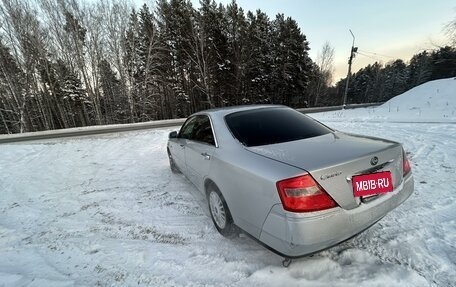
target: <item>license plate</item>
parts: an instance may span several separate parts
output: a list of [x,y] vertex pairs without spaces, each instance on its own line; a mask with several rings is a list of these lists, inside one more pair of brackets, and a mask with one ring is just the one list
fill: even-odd
[[392,179],[391,174],[388,170],[384,172],[380,172],[376,173],[353,176],[352,179],[353,193],[355,197],[372,195],[390,192],[393,190]]

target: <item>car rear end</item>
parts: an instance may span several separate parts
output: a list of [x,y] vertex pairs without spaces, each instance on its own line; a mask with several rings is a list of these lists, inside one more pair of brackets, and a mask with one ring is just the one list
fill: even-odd
[[[381,152],[376,153],[387,160],[378,163],[377,167],[373,168],[366,165],[374,156],[368,155],[348,164],[337,165],[329,169],[315,170],[290,179],[285,179],[277,183],[277,191],[280,195],[282,203],[273,206],[263,225],[260,240],[278,252],[289,257],[297,257],[315,252],[330,247],[354,236],[368,228],[406,200],[413,192],[414,184],[408,161],[400,145]],[[384,183],[391,178],[391,190],[385,192]],[[362,191],[366,195],[357,195],[360,186],[369,187]],[[368,184],[361,183],[353,180],[361,176]],[[383,187],[378,187],[378,182],[383,183]],[[373,185],[372,180],[376,181],[377,188]],[[391,158],[394,153],[398,155]]]

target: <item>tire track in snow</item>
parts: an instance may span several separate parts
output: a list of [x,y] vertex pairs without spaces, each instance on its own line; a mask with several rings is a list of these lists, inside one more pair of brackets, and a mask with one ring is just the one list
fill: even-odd
[[[3,253],[5,259],[26,258],[41,268],[41,277],[52,276],[54,266],[60,266],[68,279],[79,285],[102,285],[119,286],[152,284],[166,286],[231,285],[246,286],[278,285],[313,286],[324,285],[347,286],[365,285],[380,286],[381,282],[408,286],[445,285],[454,281],[454,242],[455,196],[452,187],[456,184],[450,172],[439,172],[440,178],[435,178],[429,170],[440,171],[440,164],[453,168],[452,162],[456,157],[454,136],[442,136],[445,129],[450,133],[455,130],[449,126],[394,124],[350,123],[339,122],[336,126],[346,131],[378,136],[379,130],[385,137],[405,143],[406,150],[410,151],[416,182],[416,191],[408,201],[366,232],[341,245],[315,255],[297,260],[287,269],[281,267],[281,259],[246,236],[229,240],[218,235],[205,211],[204,198],[181,176],[172,174],[169,170],[165,149],[168,130],[128,133],[120,135],[56,141],[36,148],[36,144],[2,146],[10,159],[23,158],[16,169],[13,162],[0,160],[9,177],[23,180],[18,182],[4,178],[6,202],[0,202],[0,225],[14,228],[14,232],[5,233],[8,239],[0,238],[0,244],[16,250],[15,256]],[[39,248],[47,261],[30,253],[30,248]],[[184,239],[183,244],[173,244],[173,234]],[[41,149],[41,154],[26,154],[34,149]],[[11,263],[9,267],[21,272],[20,266]],[[33,157],[24,167],[27,157]],[[33,170],[34,178],[27,177]],[[0,261],[0,272],[5,270]],[[58,155],[66,160],[56,160]],[[42,166],[51,162],[52,166]]]

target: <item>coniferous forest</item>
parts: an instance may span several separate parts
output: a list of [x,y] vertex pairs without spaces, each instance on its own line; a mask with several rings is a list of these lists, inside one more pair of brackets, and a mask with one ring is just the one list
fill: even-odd
[[[209,0],[202,0],[196,9],[189,0],[161,0],[136,8],[130,2],[123,0],[78,1],[70,0],[0,0],[0,133],[16,133],[105,124],[117,124],[185,117],[192,113],[203,109],[233,105],[261,103],[285,104],[294,107],[330,105],[341,105],[346,79],[331,87],[330,71],[321,67],[308,56],[309,41],[295,20],[280,13],[273,19],[260,11],[245,11],[234,1],[225,6]],[[353,74],[348,91],[348,103],[382,102],[428,80],[456,76],[456,49],[453,45],[419,53],[407,63],[399,59],[383,65],[378,63],[368,66]]]

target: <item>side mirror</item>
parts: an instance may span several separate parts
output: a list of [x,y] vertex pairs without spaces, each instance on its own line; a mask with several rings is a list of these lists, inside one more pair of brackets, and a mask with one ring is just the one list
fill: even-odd
[[169,133],[169,138],[177,138],[178,136],[178,135],[177,131],[173,131]]

